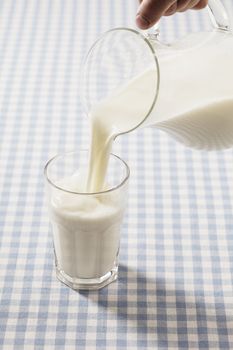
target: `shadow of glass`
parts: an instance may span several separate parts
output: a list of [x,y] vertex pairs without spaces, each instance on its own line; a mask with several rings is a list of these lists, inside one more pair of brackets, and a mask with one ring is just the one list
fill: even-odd
[[[128,333],[137,334],[137,346],[156,346],[160,349],[170,348],[189,349],[196,348],[207,349],[216,345],[216,339],[220,349],[230,349],[227,328],[228,320],[225,314],[225,306],[223,302],[213,302],[213,298],[209,299],[198,290],[190,292],[180,288],[170,288],[168,282],[163,278],[151,278],[141,271],[131,269],[124,265],[120,265],[118,282],[113,284],[96,292],[80,291],[78,292],[90,300],[97,302],[99,306],[108,310],[118,322],[118,331],[122,332],[127,328]],[[233,322],[233,318],[229,321]],[[210,331],[212,335],[208,335]]]

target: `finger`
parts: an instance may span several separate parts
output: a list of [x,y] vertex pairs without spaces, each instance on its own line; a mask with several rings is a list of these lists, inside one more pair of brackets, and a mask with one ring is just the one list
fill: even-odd
[[174,14],[177,10],[177,2],[175,3],[168,8],[168,9],[164,14],[164,16],[169,16]]
[[168,9],[171,6],[175,3],[176,3],[176,0],[143,0],[141,4],[138,11],[136,18],[136,22],[139,28],[143,29],[147,29],[154,25]]
[[192,0],[178,0],[177,3],[177,12],[182,12],[189,8],[190,8],[190,3],[191,5]]
[[197,5],[193,7],[193,9],[200,10],[200,9],[204,9],[208,4],[208,0],[200,0]]
[[183,12],[189,9],[191,9],[198,4],[200,0],[190,0],[187,2],[185,3],[187,4],[183,3],[179,4],[181,3],[179,1],[177,8],[177,12]]

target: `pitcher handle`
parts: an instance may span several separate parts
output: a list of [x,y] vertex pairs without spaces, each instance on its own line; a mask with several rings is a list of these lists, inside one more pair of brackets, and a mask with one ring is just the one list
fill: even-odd
[[[225,31],[230,31],[229,18],[226,11],[226,10],[221,1],[222,0],[210,0],[208,1],[208,5],[207,7],[210,19],[214,29],[222,30]],[[159,35],[160,29],[159,31],[160,25],[158,21],[151,30],[148,31],[148,35],[157,37]]]

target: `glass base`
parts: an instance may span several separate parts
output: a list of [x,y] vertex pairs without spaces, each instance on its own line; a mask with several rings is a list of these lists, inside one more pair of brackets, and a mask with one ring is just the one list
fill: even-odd
[[88,279],[75,278],[68,275],[62,270],[57,266],[56,267],[56,275],[58,279],[69,287],[75,290],[97,290],[102,288],[106,286],[117,279],[118,275],[118,267],[119,266],[115,265],[112,270],[105,274],[105,275],[98,278],[92,278],[94,279],[86,278]]

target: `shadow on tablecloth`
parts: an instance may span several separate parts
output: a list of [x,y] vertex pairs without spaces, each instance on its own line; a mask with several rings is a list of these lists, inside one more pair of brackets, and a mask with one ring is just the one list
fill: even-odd
[[155,345],[162,349],[171,348],[187,349],[197,348],[202,349],[216,348],[216,345],[220,349],[230,349],[229,344],[228,332],[229,328],[227,322],[231,321],[226,316],[224,303],[215,299],[211,296],[202,294],[197,289],[191,292],[178,288],[171,289],[167,281],[163,278],[148,278],[146,274],[120,264],[118,281],[97,292],[78,291],[90,300],[96,300],[96,293],[98,293],[98,302],[99,307],[110,310],[119,323],[118,328],[123,330],[126,329],[130,333],[134,332],[138,341],[138,345],[145,345],[145,341],[148,346]]

